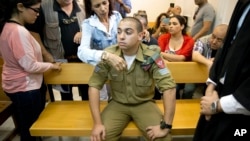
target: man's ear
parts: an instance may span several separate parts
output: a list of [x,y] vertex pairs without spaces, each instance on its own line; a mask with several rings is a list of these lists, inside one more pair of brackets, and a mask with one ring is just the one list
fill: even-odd
[[139,32],[138,35],[138,40],[142,41],[143,37],[143,32]]

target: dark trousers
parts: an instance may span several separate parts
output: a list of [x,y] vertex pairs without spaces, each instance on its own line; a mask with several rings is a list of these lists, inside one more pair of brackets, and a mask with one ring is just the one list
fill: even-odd
[[[73,100],[73,94],[72,89],[73,85],[61,85],[61,86],[65,91],[69,91],[67,92],[60,92],[61,94],[61,99],[64,100]],[[88,100],[88,86],[89,88],[88,84],[80,84],[82,85],[77,85],[78,87],[79,95],[81,96],[82,100]]]
[[36,137],[32,137],[30,134],[29,129],[31,126],[39,116],[42,111],[44,108],[45,101],[44,100],[44,95],[41,94],[41,90],[39,89],[35,90],[27,91],[26,92],[8,93],[5,92],[9,98],[10,98],[13,103],[14,115],[15,116],[18,127],[18,132],[20,133],[20,137],[21,141],[35,141],[36,139]]
[[[73,85],[61,85],[64,90],[69,92],[66,93],[62,92],[60,92],[61,96],[61,100],[73,100],[73,94],[72,89]],[[89,88],[88,84],[81,84],[76,86],[78,86],[79,95],[81,96],[82,100],[86,100],[90,99],[88,97],[88,88]],[[76,56],[78,55],[69,55],[65,56],[65,57],[69,63],[78,62],[78,63],[82,63],[82,61]]]

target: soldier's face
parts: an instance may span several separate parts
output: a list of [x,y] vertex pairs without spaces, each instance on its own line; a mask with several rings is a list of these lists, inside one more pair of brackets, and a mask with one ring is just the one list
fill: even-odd
[[123,21],[121,21],[119,25],[118,30],[117,38],[119,47],[123,50],[128,52],[133,51],[138,48],[138,44],[139,45],[141,41],[143,36],[143,32],[138,32],[136,28],[136,24],[134,22],[127,20]]

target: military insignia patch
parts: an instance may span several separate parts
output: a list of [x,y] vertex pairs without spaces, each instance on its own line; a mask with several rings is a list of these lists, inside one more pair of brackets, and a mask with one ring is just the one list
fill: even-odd
[[169,72],[169,70],[167,68],[163,68],[159,70],[159,73],[162,75],[168,74]]
[[161,57],[160,57],[156,59],[155,58],[155,62],[159,68],[165,68],[165,63]]

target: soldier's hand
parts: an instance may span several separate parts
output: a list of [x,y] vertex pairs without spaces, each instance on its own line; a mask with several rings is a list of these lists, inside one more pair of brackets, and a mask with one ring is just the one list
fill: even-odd
[[106,52],[108,53],[107,57],[107,61],[118,71],[122,71],[127,69],[127,65],[124,59],[114,54]]

